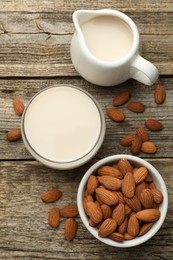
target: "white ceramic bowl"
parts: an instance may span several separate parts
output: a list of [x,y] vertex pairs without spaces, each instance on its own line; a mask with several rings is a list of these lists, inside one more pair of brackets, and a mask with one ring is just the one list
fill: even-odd
[[[145,242],[155,235],[162,225],[165,219],[167,213],[168,205],[168,195],[166,186],[161,176],[157,170],[149,163],[143,159],[134,156],[122,154],[120,155],[115,155],[107,157],[101,160],[96,163],[86,172],[81,181],[78,189],[77,200],[79,212],[81,218],[85,226],[92,235],[102,242],[111,246],[120,247],[131,247],[136,246]],[[160,205],[159,209],[161,213],[161,215],[158,221],[156,221],[152,228],[144,235],[139,237],[137,237],[131,240],[127,240],[122,242],[117,242],[112,240],[108,238],[103,238],[98,236],[98,229],[91,227],[88,223],[88,218],[84,210],[83,205],[84,192],[85,190],[87,181],[90,175],[94,174],[98,168],[104,165],[111,165],[116,162],[123,158],[125,158],[129,160],[133,165],[138,167],[142,166],[146,167],[149,171],[152,178],[158,189],[162,192],[163,196],[163,201]]]

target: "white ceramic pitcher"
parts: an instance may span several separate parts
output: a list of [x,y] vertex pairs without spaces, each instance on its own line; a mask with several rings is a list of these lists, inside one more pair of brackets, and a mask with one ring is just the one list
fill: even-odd
[[[73,36],[71,43],[71,57],[73,65],[80,75],[88,81],[94,84],[102,86],[111,86],[119,84],[131,78],[135,79],[140,82],[147,85],[151,85],[157,81],[158,75],[158,71],[156,67],[150,62],[140,56],[140,38],[138,30],[135,24],[128,16],[121,12],[115,10],[105,9],[100,10],[78,10],[73,13],[73,20],[76,31]],[[121,19],[129,26],[132,32],[133,38],[132,46],[129,52],[122,58],[118,60],[114,61],[106,61],[96,58],[91,52],[87,46],[84,35],[82,29],[82,25],[88,21],[98,16],[103,16],[106,15],[114,16]]]

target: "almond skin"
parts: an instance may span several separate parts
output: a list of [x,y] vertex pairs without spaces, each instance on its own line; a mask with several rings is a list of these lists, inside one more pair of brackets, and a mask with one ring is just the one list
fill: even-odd
[[103,217],[103,214],[101,208],[94,202],[87,202],[87,212],[86,212],[87,214],[91,219],[94,223],[98,223],[102,221]]
[[116,122],[123,122],[125,119],[125,113],[122,111],[118,109],[108,108],[107,107],[106,112],[107,114],[110,119]]
[[134,211],[136,212],[141,211],[141,204],[137,196],[136,195],[132,198],[126,198],[125,196],[125,201],[130,208]]
[[124,238],[122,234],[117,232],[113,232],[110,236],[109,234],[109,238],[114,241],[121,242],[125,239]]
[[60,212],[61,217],[69,218],[76,217],[77,217],[79,213],[78,212],[78,208],[76,204],[71,204],[73,205],[69,205],[61,209]]
[[134,237],[129,234],[130,233],[125,232],[125,234],[123,236],[124,240],[132,240]]
[[136,136],[134,140],[132,142],[131,146],[131,150],[132,154],[136,155],[140,152],[142,144],[142,140],[141,137],[137,136]]
[[137,211],[136,217],[140,220],[146,222],[152,222],[158,220],[160,217],[160,211],[157,209],[146,209],[142,210],[138,212]]
[[7,140],[10,141],[15,141],[19,140],[22,136],[21,134],[21,130],[19,129],[13,129],[7,132]]
[[159,131],[163,129],[163,127],[162,123],[155,119],[148,119],[145,121],[145,125],[149,130],[154,131]]
[[156,104],[160,104],[164,103],[166,96],[166,92],[164,86],[162,84],[158,84],[155,86],[154,99],[155,97],[155,102]]
[[124,104],[130,99],[130,95],[131,96],[129,91],[121,91],[123,92],[119,92],[114,98],[112,104],[114,106],[119,106]]
[[136,186],[135,192],[136,196],[140,199],[140,195],[143,189],[145,189],[149,186],[144,182],[141,183]]
[[125,204],[124,197],[121,191],[115,191],[115,193],[117,196],[119,200],[119,203],[121,203]]
[[149,209],[149,208],[153,208],[154,201],[153,199],[153,195],[150,189],[143,189],[140,195],[140,201],[144,208]]
[[25,108],[25,107],[22,101],[18,98],[14,98],[13,101],[13,107],[16,114],[20,116],[22,115]]
[[151,190],[153,197],[155,203],[160,204],[161,203],[163,199],[163,194],[156,188],[155,188],[151,189]]
[[67,220],[66,218],[65,225],[65,239],[69,241],[73,240],[76,234],[77,230],[77,225],[76,220],[72,218],[68,218]]
[[136,130],[137,135],[140,137],[141,137],[142,141],[144,142],[149,140],[149,137],[147,131],[144,127],[138,127]]
[[122,181],[117,178],[110,176],[100,176],[99,175],[98,180],[102,186],[103,185],[106,189],[111,190],[119,190],[121,188],[122,182]]
[[117,225],[121,225],[123,222],[125,218],[125,211],[124,204],[121,203],[117,205],[114,209],[112,213],[112,218],[116,220],[117,224]]
[[127,172],[122,182],[122,193],[123,193],[125,197],[130,198],[132,198],[135,194],[135,180],[132,173],[131,172]]
[[132,172],[133,168],[129,161],[127,159],[123,158],[124,159],[120,159],[118,162],[118,165],[119,169],[122,173],[124,175],[124,177],[127,172]]
[[48,218],[48,223],[50,226],[54,228],[59,226],[60,220],[60,213],[59,208],[53,208],[50,212]]
[[141,147],[141,151],[145,153],[152,154],[156,153],[157,151],[157,145],[156,147],[155,143],[147,141],[148,142],[143,142]]
[[139,231],[139,222],[137,218],[136,219],[136,214],[132,214],[129,219],[127,227],[127,231],[128,233],[129,234],[134,237],[136,237],[138,235]]
[[147,223],[143,224],[143,225],[140,229],[140,231],[138,235],[139,236],[141,236],[145,234],[150,230],[154,223],[155,222],[150,222],[152,223]]
[[50,190],[43,193],[42,193],[41,197],[42,201],[46,203],[50,203],[58,200],[62,195],[62,191],[55,189],[54,190]]
[[109,166],[103,166],[99,168],[98,171],[98,175],[105,176],[103,175],[108,176],[110,176],[115,177],[119,179],[122,179],[123,178],[123,174],[117,169],[113,167]]
[[102,211],[103,214],[103,218],[106,219],[111,217],[112,213],[112,208],[109,206],[105,204],[102,204],[100,207]]
[[120,141],[120,144],[125,147],[131,146],[133,140],[135,139],[136,135],[134,134],[129,134],[125,135]]
[[117,227],[117,224],[115,220],[111,218],[107,218],[109,219],[104,220],[101,225],[98,231],[98,235],[101,237],[106,237],[110,235],[110,234],[114,232]]
[[125,217],[124,221],[123,222],[118,228],[118,232],[122,234],[123,236],[126,231],[128,222],[128,217]]
[[118,199],[117,195],[114,193],[113,192],[101,187],[100,187],[96,189],[96,193],[103,203],[109,206],[112,206],[117,204],[119,200]]
[[147,178],[148,172],[147,168],[142,166],[143,167],[139,167],[135,172],[133,175],[135,180],[135,184],[137,185],[141,183]]
[[99,184],[97,177],[93,175],[89,176],[87,184],[87,192],[90,196],[91,195],[95,192],[96,188],[100,185]]
[[140,113],[144,112],[145,110],[145,105],[143,103],[136,101],[132,101],[134,102],[130,102],[127,106],[128,109],[133,112]]

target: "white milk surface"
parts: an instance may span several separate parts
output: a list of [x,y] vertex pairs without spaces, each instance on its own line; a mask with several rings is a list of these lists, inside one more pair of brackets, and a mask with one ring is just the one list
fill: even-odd
[[26,137],[30,145],[38,154],[47,159],[58,162],[69,162],[80,158],[87,154],[95,145],[99,137],[101,126],[101,118],[97,107],[93,100],[86,94],[80,90],[70,87],[54,87],[46,90],[37,95],[29,105],[25,115],[24,124],[24,129]]

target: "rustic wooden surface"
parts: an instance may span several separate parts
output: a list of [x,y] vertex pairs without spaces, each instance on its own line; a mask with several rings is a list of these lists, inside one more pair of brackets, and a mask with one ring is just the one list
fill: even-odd
[[[0,0],[0,145],[0,235],[0,259],[120,259],[141,259],[141,255],[145,259],[173,259],[173,228],[172,219],[173,211],[172,207],[173,201],[173,102],[173,0],[158,1],[144,0],[115,1],[107,0],[94,1],[26,0]],[[98,241],[90,235],[81,222],[80,218],[77,219],[78,225],[77,235],[73,242],[65,242],[63,230],[64,222],[62,218],[60,226],[57,230],[51,229],[47,223],[48,212],[55,206],[62,207],[71,202],[76,202],[76,196],[79,183],[86,170],[96,161],[106,156],[121,153],[130,153],[129,149],[120,146],[119,141],[124,134],[135,131],[135,128],[144,124],[145,119],[150,117],[157,118],[165,125],[163,131],[156,133],[150,132],[150,138],[158,145],[158,152],[154,155],[146,155],[140,152],[139,156],[148,160],[159,170],[167,185],[169,196],[169,208],[166,220],[159,232],[149,241],[143,245],[128,249],[120,249],[107,246]],[[106,136],[102,147],[93,160],[84,166],[74,170],[65,172],[49,169],[34,160],[24,147],[22,140],[12,143],[7,142],[6,133],[10,128],[20,127],[20,118],[13,112],[12,101],[14,96],[20,97],[26,105],[32,96],[40,90],[53,84],[72,84],[88,91],[99,101],[106,116]],[[154,103],[154,86],[149,87],[132,80],[116,87],[105,88],[92,85],[80,77],[73,67],[70,57],[70,43],[74,30],[71,18],[73,11],[80,9],[100,9],[107,8],[117,9],[126,13],[135,21],[139,28],[143,44],[143,56],[151,61],[159,68],[160,76],[159,81],[166,87],[167,95],[165,103],[159,106]],[[130,89],[132,96],[132,100],[141,100],[147,107],[146,111],[139,115],[126,110],[126,105],[122,108],[126,115],[126,122],[119,124],[109,121],[104,110],[111,105],[113,96],[123,89]],[[63,191],[63,196],[57,203],[46,205],[41,202],[40,196],[43,191],[56,187]]]

